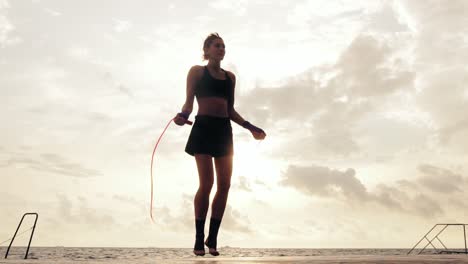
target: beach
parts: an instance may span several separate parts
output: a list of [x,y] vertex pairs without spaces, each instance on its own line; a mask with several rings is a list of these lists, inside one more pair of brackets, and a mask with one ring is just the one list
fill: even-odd
[[123,264],[167,263],[172,264],[205,264],[240,263],[244,264],[267,263],[323,263],[327,264],[348,263],[397,263],[401,264],[408,263],[468,263],[468,254],[438,254],[433,250],[424,251],[421,255],[406,255],[409,249],[405,248],[305,248],[252,248],[220,247],[221,255],[216,257],[212,256],[206,252],[205,256],[194,256],[191,248],[128,248],[106,247],[31,247],[28,255],[28,259],[24,259],[26,247],[12,247],[8,259],[4,259],[6,248],[0,246],[0,264],[4,263],[63,264],[79,263],[92,264],[118,263]]
[[176,264],[230,264],[239,263],[243,264],[290,263],[323,263],[328,264],[343,263],[398,263],[402,264],[409,263],[468,263],[468,254],[436,254],[434,250],[428,250],[419,255],[406,255],[409,249],[405,248],[277,248],[248,248],[220,247],[221,255],[216,257],[206,254],[202,256],[194,256],[191,248],[159,248],[89,247],[31,247],[27,259],[23,259],[27,248],[23,247],[12,247],[7,259],[4,259],[6,248],[0,246],[0,264],[6,263],[61,264],[81,263],[92,264],[104,264],[108,263],[131,264],[161,263]]
[[305,264],[307,263],[316,264],[320,263],[327,264],[336,264],[359,263],[365,264],[376,263],[393,263],[397,264],[424,263],[451,263],[455,264],[462,263],[468,263],[468,255],[430,255],[415,255],[411,256],[395,255],[396,256],[388,255],[383,256],[375,255],[361,255],[339,256],[300,256],[296,257],[292,256],[278,257],[217,257],[207,256],[182,259],[161,259],[157,258],[153,259],[134,259],[136,260],[126,259],[119,260],[113,259],[94,259],[84,260],[48,259],[44,260],[36,259],[1,259],[0,263],[10,264],[23,263],[46,264],[63,264],[80,263],[93,264],[116,263],[126,264],[137,263],[157,263],[180,264],[232,264],[236,263],[247,264],[264,264],[268,263],[272,264],[295,263]]

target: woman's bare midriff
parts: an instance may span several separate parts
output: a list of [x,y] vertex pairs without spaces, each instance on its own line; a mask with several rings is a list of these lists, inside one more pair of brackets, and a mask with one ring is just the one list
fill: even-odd
[[198,115],[206,115],[222,117],[228,117],[227,102],[227,100],[223,98],[212,96],[214,97],[209,97],[197,98],[198,106]]

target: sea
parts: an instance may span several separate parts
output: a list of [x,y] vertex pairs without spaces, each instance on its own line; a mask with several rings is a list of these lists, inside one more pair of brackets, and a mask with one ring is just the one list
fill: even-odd
[[[28,254],[28,260],[41,260],[41,263],[72,263],[76,262],[87,263],[153,263],[157,260],[179,260],[209,257],[214,257],[209,255],[207,249],[205,257],[196,257],[193,253],[191,248],[125,248],[103,247],[31,247]],[[380,256],[391,255],[407,255],[408,248],[395,249],[369,248],[248,248],[226,247],[220,247],[218,250],[222,257],[241,258],[248,257],[252,258],[275,257],[279,258],[315,256],[335,256],[358,255],[376,255]],[[26,251],[26,247],[12,247],[9,252],[8,256],[8,260],[19,259],[24,259]],[[7,247],[0,247],[0,263],[9,263],[4,259]],[[423,254],[435,254],[436,252],[427,248]],[[413,252],[417,254],[418,250]]]

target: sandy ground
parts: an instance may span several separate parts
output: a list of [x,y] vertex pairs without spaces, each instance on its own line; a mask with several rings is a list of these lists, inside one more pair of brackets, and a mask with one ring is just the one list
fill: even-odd
[[16,263],[53,264],[60,264],[83,263],[89,264],[120,263],[124,264],[139,263],[157,263],[180,264],[231,264],[235,263],[248,264],[263,264],[270,263],[274,264],[295,263],[303,264],[308,263],[316,264],[320,263],[327,264],[364,263],[362,264],[375,263],[396,263],[400,264],[411,263],[450,263],[457,264],[468,263],[468,255],[430,255],[396,256],[356,255],[350,256],[318,256],[296,257],[260,257],[251,258],[215,257],[209,256],[189,258],[189,259],[168,260],[156,259],[149,261],[145,261],[137,260],[133,261],[125,260],[89,260],[76,261],[68,260],[59,260],[55,261],[51,259],[46,260],[28,259],[0,259],[0,263]]

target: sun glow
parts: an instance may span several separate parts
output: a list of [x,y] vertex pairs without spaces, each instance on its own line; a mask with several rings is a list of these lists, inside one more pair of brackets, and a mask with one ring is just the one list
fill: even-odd
[[259,181],[269,185],[274,183],[279,177],[279,166],[276,164],[269,158],[263,154],[266,153],[268,146],[264,141],[249,141],[247,142],[238,142],[236,145],[236,153],[234,156],[234,163],[233,174],[247,177],[249,182],[253,183]]

